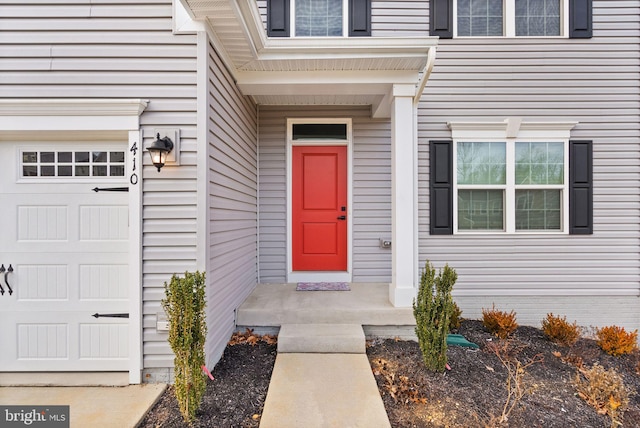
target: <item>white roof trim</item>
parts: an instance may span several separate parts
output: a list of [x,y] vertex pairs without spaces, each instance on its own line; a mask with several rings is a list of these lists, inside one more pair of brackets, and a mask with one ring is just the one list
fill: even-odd
[[252,0],[238,0],[234,4],[242,18],[246,32],[255,52],[260,60],[295,59],[313,59],[366,58],[410,56],[426,57],[430,49],[436,47],[439,37],[336,37],[296,38],[288,37],[268,38],[265,33],[260,14],[256,2]]
[[139,130],[139,117],[148,105],[148,101],[139,99],[5,99],[0,101],[0,128],[2,132],[69,131],[116,131]]
[[139,99],[0,99],[0,116],[74,116],[78,115],[87,116],[139,116],[148,105],[148,101]]
[[[348,103],[348,95],[356,94],[376,101],[372,105],[372,117],[389,117],[391,99],[389,95],[393,84],[413,84],[421,93],[433,65],[438,38],[429,36],[417,37],[314,37],[306,38],[284,37],[268,38],[256,0],[182,0],[187,8],[191,2],[193,8],[189,12],[193,18],[208,23],[207,31],[213,43],[244,95],[270,97],[267,102],[305,104],[320,104],[333,101],[338,104]],[[218,9],[225,18],[231,13],[235,17],[235,22],[222,23],[222,34],[216,34],[215,19]],[[237,30],[232,37],[230,29]],[[351,78],[351,74],[357,74],[357,79]]]

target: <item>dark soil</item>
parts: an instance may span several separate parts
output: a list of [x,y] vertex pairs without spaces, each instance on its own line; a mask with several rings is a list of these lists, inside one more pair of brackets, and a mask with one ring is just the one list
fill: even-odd
[[258,427],[276,356],[276,344],[269,345],[263,342],[253,343],[245,343],[227,346],[221,359],[212,372],[214,380],[207,380],[207,388],[200,409],[197,413],[197,420],[191,425],[184,423],[173,390],[170,386],[143,421],[139,427],[197,427],[220,428],[240,427],[244,428]]
[[[612,357],[602,352],[592,339],[581,339],[571,347],[562,347],[547,340],[539,329],[520,326],[510,340],[510,349],[520,350],[512,355],[523,364],[536,360],[524,370],[523,382],[527,392],[509,414],[506,422],[500,422],[507,395],[507,371],[495,353],[490,350],[492,344],[504,344],[486,332],[479,321],[464,321],[459,332],[469,340],[480,345],[482,349],[476,350],[453,346],[448,349],[449,370],[444,373],[431,373],[424,365],[418,344],[410,341],[374,340],[368,344],[367,351],[392,427],[521,427],[568,428],[611,427],[612,421],[608,414],[600,414],[577,394],[574,382],[578,365],[589,368],[596,362],[606,369],[613,368],[621,375],[627,388],[632,394],[622,420],[622,427],[640,427],[640,377],[638,373],[640,357],[637,353],[620,357]],[[215,381],[208,381],[206,393],[194,427],[258,427],[276,354],[276,345],[253,341],[229,346],[213,372]],[[141,427],[188,427],[183,422],[170,387],[142,423]]]

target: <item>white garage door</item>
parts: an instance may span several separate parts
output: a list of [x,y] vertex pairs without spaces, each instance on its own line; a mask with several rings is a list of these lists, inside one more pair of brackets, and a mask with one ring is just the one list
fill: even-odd
[[[126,143],[20,143],[0,143],[0,222],[0,345],[0,371],[128,371],[129,340],[128,306],[128,193],[113,189],[126,187],[125,169]],[[95,187],[109,190],[94,192]]]

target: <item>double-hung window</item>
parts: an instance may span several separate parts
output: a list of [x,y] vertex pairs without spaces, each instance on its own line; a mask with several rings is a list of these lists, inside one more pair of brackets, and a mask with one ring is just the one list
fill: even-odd
[[267,0],[267,33],[269,37],[355,37],[371,35],[371,0]]
[[566,27],[562,21],[568,15],[564,11],[567,0],[456,0],[457,36],[505,36],[509,37],[532,36],[562,36]]
[[294,12],[293,28],[296,37],[336,37],[343,36],[346,23],[344,19],[344,0],[291,0]]
[[524,122],[519,118],[508,118],[499,122],[449,122],[452,140],[430,140],[429,145],[429,186],[430,234],[437,235],[495,233],[509,234],[528,233],[559,234],[593,234],[593,145],[591,140],[570,140],[570,132],[576,122]]
[[430,0],[430,35],[443,38],[462,37],[550,37],[591,38],[593,34],[592,0]]
[[455,221],[454,225],[457,232],[563,232],[567,231],[568,197],[567,175],[568,141],[524,141],[509,139],[505,141],[455,141]]

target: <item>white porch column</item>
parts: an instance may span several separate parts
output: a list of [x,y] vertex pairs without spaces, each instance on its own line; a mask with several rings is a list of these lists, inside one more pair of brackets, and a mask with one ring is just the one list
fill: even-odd
[[415,189],[417,185],[416,158],[416,139],[413,97],[414,99],[416,89],[414,85],[393,85],[393,100],[391,117],[392,129],[392,260],[392,280],[389,290],[390,302],[397,307],[406,307],[411,306],[416,293],[414,281],[416,270],[415,253],[417,233],[414,229],[416,210],[416,196]]

